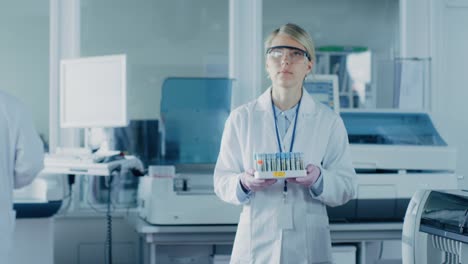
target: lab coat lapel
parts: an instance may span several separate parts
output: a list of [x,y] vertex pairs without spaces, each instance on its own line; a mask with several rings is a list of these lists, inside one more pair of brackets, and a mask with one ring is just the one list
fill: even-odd
[[[303,134],[307,130],[306,126],[310,126],[311,122],[314,122],[314,119],[317,113],[316,104],[311,95],[303,88],[303,93],[300,106],[298,119],[297,120],[296,132],[295,145],[303,141],[303,139],[307,138],[307,135]],[[293,123],[290,124],[293,125]]]
[[[284,152],[289,152],[292,141],[292,139],[294,128],[294,120],[296,119],[293,119],[290,124],[283,139],[280,136],[281,145],[283,149],[281,150]],[[291,151],[294,151],[294,147],[293,145],[293,150]],[[297,133],[297,128],[296,130],[296,135]]]
[[271,93],[271,86],[258,98],[257,104],[255,107],[255,114],[259,116],[255,121],[259,123],[253,125],[262,126],[262,139],[261,150],[256,150],[263,152],[278,152],[277,142],[275,128],[274,115],[272,110]]
[[[316,113],[316,107],[315,102],[304,88],[298,115],[296,128],[295,135],[295,140],[292,152],[299,151],[301,142],[307,137],[303,132],[307,131],[306,126],[311,124],[313,120]],[[283,147],[283,152],[289,152],[294,130],[294,124],[295,120],[293,119],[290,124],[288,129],[283,139],[281,139],[281,143]]]

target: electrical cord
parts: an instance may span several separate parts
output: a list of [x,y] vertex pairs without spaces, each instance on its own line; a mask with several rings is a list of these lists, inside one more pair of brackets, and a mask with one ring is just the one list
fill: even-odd
[[112,179],[113,175],[109,176],[108,198],[106,217],[107,219],[107,240],[108,258],[108,264],[112,264],[112,226],[111,207],[111,185]]
[[[87,205],[91,209],[97,213],[102,214],[106,214],[107,208],[107,198],[105,202],[105,207],[97,207],[92,204],[98,204],[103,202],[101,201],[100,201],[96,198],[98,194],[96,193],[100,192],[99,188],[101,188],[99,186],[95,186],[98,182],[97,183],[98,178],[92,178],[91,182],[87,179],[89,178],[84,178],[84,182],[87,187],[85,187],[91,190],[87,193],[86,199]],[[114,189],[112,193],[111,207],[113,212],[116,209],[115,204],[117,202],[115,198],[115,192],[115,188],[119,186],[115,183],[115,179],[113,179],[113,184],[111,184],[111,188]],[[104,187],[108,188],[108,183],[106,182],[106,186]]]
[[380,241],[380,248],[378,258],[378,260],[381,260],[383,255],[384,241]]
[[68,174],[68,194],[65,196],[64,196],[62,200],[67,202],[65,203],[67,204],[63,204],[61,208],[59,213],[62,214],[66,214],[66,212],[70,207],[72,200],[72,187],[75,182],[75,175]]
[[[92,204],[98,203],[97,202],[94,196],[95,196],[95,193],[91,192],[88,192],[86,197],[87,206],[88,206],[94,211],[97,213],[101,214],[106,213],[106,207],[103,211],[101,207],[100,209],[96,207]],[[85,188],[91,188],[92,190],[92,183],[89,182],[88,178],[84,178],[84,182],[87,187]],[[95,200],[90,200],[93,199]]]
[[[104,254],[105,262],[106,263],[112,264],[112,220],[113,202],[114,200],[112,191],[113,187],[118,187],[120,180],[117,176],[121,175],[122,167],[121,165],[111,171],[110,175],[106,177],[107,181],[106,183],[108,190],[107,204],[106,213],[106,220],[107,224],[106,233],[106,243],[105,250]],[[100,213],[101,211],[93,206],[90,200],[92,195],[98,191],[92,188],[93,191],[88,194],[86,198],[90,207],[96,212]],[[145,175],[144,171],[142,171],[135,169],[131,169],[130,172],[136,177]],[[115,176],[117,181],[113,183]]]
[[108,255],[107,263],[112,264],[112,217],[111,213],[112,197],[111,198],[112,192],[112,181],[115,173],[120,174],[120,165],[119,167],[112,171],[110,176],[108,176],[108,193],[107,210],[106,214],[107,222],[107,240],[106,238],[107,244],[107,257]]

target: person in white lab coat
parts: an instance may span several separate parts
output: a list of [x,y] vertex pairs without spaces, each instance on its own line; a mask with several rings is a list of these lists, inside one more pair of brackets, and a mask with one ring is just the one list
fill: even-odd
[[0,91],[0,197],[0,263],[6,263],[10,253],[15,221],[15,213],[13,209],[13,188],[20,188],[27,185],[32,182],[35,177],[43,167],[43,145],[35,129],[30,115],[22,104],[14,97]]
[[[266,69],[272,84],[259,98],[233,110],[225,124],[220,151],[214,173],[214,188],[218,197],[231,204],[242,204],[243,208],[239,221],[230,263],[295,263],[332,263],[330,231],[326,207],[342,205],[355,196],[355,174],[350,156],[347,133],[340,116],[324,105],[314,100],[303,88],[303,82],[307,74],[312,70],[315,55],[313,42],[308,33],[295,24],[286,24],[272,32],[265,42],[266,54]],[[303,152],[306,166],[307,176],[302,178],[291,178],[287,180],[263,180],[254,178],[254,153],[276,153],[279,152]]]

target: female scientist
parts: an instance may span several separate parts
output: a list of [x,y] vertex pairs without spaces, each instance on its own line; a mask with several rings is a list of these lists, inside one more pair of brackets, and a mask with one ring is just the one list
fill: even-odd
[[[225,125],[219,154],[214,175],[214,186],[217,196],[228,203],[244,205],[239,221],[230,263],[332,263],[330,231],[326,207],[342,205],[355,196],[355,174],[350,157],[347,133],[340,117],[326,106],[315,101],[303,88],[303,82],[306,76],[312,69],[314,62],[314,45],[308,33],[295,24],[286,24],[273,31],[265,41],[266,55],[266,69],[272,84],[259,98],[232,111]],[[254,153],[277,153],[280,152],[303,152],[307,175],[302,177],[277,180],[273,179],[263,180],[254,178]]]

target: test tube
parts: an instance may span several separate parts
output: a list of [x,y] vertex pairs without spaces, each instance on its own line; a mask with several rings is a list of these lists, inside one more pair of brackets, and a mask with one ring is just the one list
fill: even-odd
[[271,153],[268,155],[270,155],[270,159],[271,161],[270,166],[271,166],[270,170],[273,171],[275,171],[276,165],[276,163],[275,154]]
[[255,155],[255,169],[258,171],[262,171],[262,165],[263,161],[260,157],[260,155],[261,154],[257,153]]
[[290,170],[290,153],[288,152],[289,153],[285,153],[285,160],[286,162],[285,161],[286,166],[285,170],[287,171]]
[[276,159],[275,154],[270,154],[271,160],[271,171],[275,171],[276,169]]
[[273,164],[273,158],[272,160],[271,154],[267,154],[268,160],[268,171],[272,171],[273,166],[272,162]]
[[276,158],[276,171],[281,171],[281,158],[280,153],[277,153],[275,154]]
[[291,170],[296,170],[295,157],[295,153],[291,153],[290,155],[291,159],[291,163],[290,164]]
[[254,162],[255,170],[258,171],[260,170],[259,160],[258,158],[258,154],[256,153],[254,153]]
[[293,163],[294,158],[294,154],[293,152],[289,152],[289,168],[290,170],[294,170],[293,167],[295,167]]
[[305,169],[304,164],[304,153],[300,153],[300,166],[301,170],[304,170]]
[[284,171],[286,168],[286,164],[285,153],[281,153],[281,171]]
[[295,161],[296,165],[295,165],[297,170],[301,170],[300,161],[300,153],[295,153]]
[[264,157],[263,154],[259,153],[261,154],[258,154],[258,163],[260,167],[259,171],[264,171],[265,165]]

